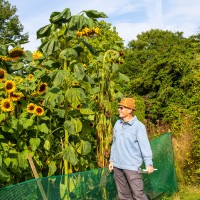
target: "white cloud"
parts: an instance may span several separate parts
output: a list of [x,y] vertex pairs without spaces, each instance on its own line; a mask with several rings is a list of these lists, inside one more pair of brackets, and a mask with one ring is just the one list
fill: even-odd
[[128,43],[129,42],[134,39],[134,40],[137,39],[137,35],[141,33],[149,30],[153,28],[149,25],[151,24],[143,23],[120,23],[115,25],[118,33],[119,33],[119,36],[124,39],[124,42],[126,46]]
[[36,39],[36,31],[40,28],[48,24],[50,15],[53,11],[57,11],[61,12],[64,8],[70,8],[72,15],[78,14],[80,11],[92,9],[104,12],[109,18],[105,20],[117,28],[119,35],[124,39],[126,44],[131,40],[136,38],[137,35],[145,31],[155,28],[164,30],[179,31],[183,31],[185,36],[189,36],[197,33],[200,25],[200,5],[199,0],[139,0],[109,0],[105,1],[101,0],[87,0],[87,2],[83,2],[83,0],[64,1],[58,0],[56,1],[37,0],[31,0],[27,1],[21,0],[10,0],[12,5],[16,5],[20,15],[19,16],[21,22],[24,26],[24,32],[29,32],[30,44],[25,45],[27,49],[34,50],[40,45],[40,41]]
[[[109,0],[105,1],[101,0],[88,0],[87,3],[83,3],[83,2],[84,1],[80,0],[75,4],[74,2],[67,3],[66,6],[68,5],[71,10],[75,12],[74,14],[75,14],[83,10],[87,10],[92,9],[104,12],[109,16],[110,15],[115,15],[115,16],[123,14],[128,12],[132,12],[138,9],[142,4],[136,0]],[[61,7],[60,7],[61,9],[63,8]]]
[[162,0],[142,0],[144,1],[144,5],[146,10],[146,13],[148,17],[148,23],[155,24],[160,27],[164,26],[163,25],[163,21],[162,6]]

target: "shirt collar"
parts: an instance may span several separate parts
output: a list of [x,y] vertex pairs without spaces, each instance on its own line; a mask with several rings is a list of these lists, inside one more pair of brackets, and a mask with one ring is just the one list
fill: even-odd
[[[134,115],[133,118],[128,122],[124,122],[130,125],[130,126],[134,124],[134,123],[137,119],[136,115],[135,117]],[[121,119],[120,118],[120,123],[123,123],[124,121]]]

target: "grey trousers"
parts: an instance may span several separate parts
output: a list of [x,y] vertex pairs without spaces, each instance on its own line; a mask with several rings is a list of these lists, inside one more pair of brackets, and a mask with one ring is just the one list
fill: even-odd
[[148,200],[148,199],[143,190],[143,183],[141,175],[138,171],[129,170],[121,169],[114,167],[114,177],[118,193],[118,196],[120,200]]

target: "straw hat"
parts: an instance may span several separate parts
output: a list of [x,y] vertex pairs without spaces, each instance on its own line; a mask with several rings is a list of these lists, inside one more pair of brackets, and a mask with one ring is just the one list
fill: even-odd
[[117,104],[120,106],[121,106],[129,108],[135,110],[135,100],[132,98],[124,98],[120,101],[121,102]]

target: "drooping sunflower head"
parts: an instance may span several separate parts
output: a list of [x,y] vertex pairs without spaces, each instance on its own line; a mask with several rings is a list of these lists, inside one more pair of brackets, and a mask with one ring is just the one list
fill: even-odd
[[0,69],[0,82],[3,82],[6,78],[6,70],[2,69]]
[[43,58],[43,55],[40,51],[36,50],[38,51],[34,51],[33,54],[33,60],[36,60],[41,58],[42,56]]
[[14,90],[15,92],[16,86],[15,82],[11,81],[13,80],[7,80],[5,83],[5,90],[9,93],[13,92]]
[[38,94],[42,94],[46,92],[47,88],[47,83],[41,83],[38,88],[37,90]]
[[82,32],[80,31],[78,31],[77,30],[76,35],[80,37],[81,35],[82,37]]
[[5,99],[2,99],[1,104],[1,109],[5,112],[9,112],[14,110],[14,109],[11,99],[7,99],[9,98]]
[[13,60],[9,57],[7,56],[0,56],[0,61],[5,61],[5,62]]
[[17,100],[21,99],[22,95],[23,97],[22,93],[12,92],[10,93],[9,94],[9,98],[13,101],[19,101]]
[[9,57],[15,59],[20,57],[25,54],[25,51],[21,48],[19,47],[18,47],[11,49],[9,52]]
[[34,75],[33,74],[29,74],[28,76],[28,80],[33,80],[34,79]]
[[35,108],[35,112],[38,116],[42,116],[44,113],[44,109],[40,106],[36,106]]
[[94,28],[91,28],[91,29],[87,27],[86,27],[80,31],[78,31],[77,30],[76,35],[80,37],[81,36],[90,37],[90,36],[99,34],[100,29],[98,27]]
[[30,113],[34,113],[35,111],[36,105],[33,103],[29,103],[27,106],[27,111]]

